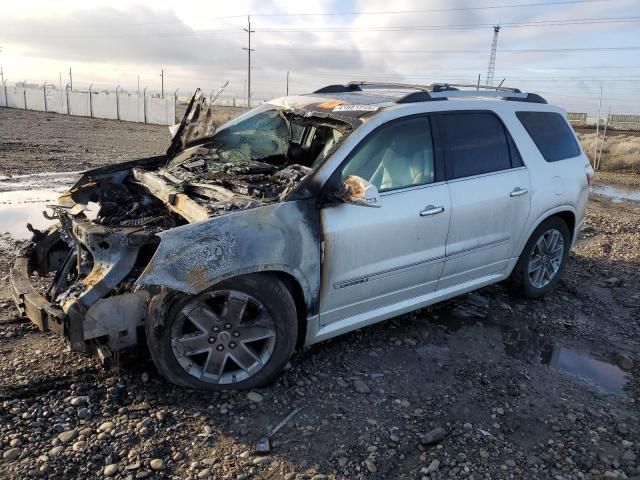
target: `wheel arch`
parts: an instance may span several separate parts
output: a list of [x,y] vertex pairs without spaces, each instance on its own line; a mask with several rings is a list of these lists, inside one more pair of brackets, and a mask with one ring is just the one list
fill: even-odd
[[521,255],[527,243],[536,229],[546,220],[552,217],[557,217],[561,219],[566,223],[570,233],[570,244],[572,245],[574,240],[576,223],[576,211],[574,207],[570,205],[564,205],[546,211],[537,218],[535,222],[532,223],[530,228],[522,238],[516,252],[516,258]]
[[289,273],[279,270],[281,271],[271,271],[263,272],[272,274],[282,281],[293,297],[296,307],[296,313],[298,321],[298,337],[296,340],[296,348],[301,348],[305,342],[307,330],[307,315],[309,311],[309,306],[306,300],[302,285],[299,282],[294,276]]

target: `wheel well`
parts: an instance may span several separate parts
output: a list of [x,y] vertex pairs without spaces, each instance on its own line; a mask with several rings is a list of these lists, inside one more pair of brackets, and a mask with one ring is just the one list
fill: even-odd
[[307,328],[307,312],[304,294],[302,288],[296,279],[290,274],[280,271],[267,272],[271,273],[283,282],[293,297],[296,307],[298,323],[298,336],[296,344],[296,348],[301,348],[304,344],[306,338]]
[[576,221],[575,216],[572,212],[568,211],[564,211],[554,214],[553,216],[557,217],[563,220],[567,226],[570,233],[571,241],[572,243],[575,230],[575,223]]

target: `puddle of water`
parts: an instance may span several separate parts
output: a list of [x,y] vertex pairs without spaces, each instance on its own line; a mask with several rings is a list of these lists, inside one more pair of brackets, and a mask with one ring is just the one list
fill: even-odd
[[83,169],[78,171],[60,172],[43,172],[27,174],[7,175],[0,175],[0,181],[21,179],[35,177],[59,177],[79,175],[83,173]]
[[70,172],[46,172],[31,174],[9,176],[5,175],[0,175],[0,192],[8,192],[16,190],[47,189],[56,188],[60,186],[68,187],[72,183],[77,180],[82,172],[78,171]]
[[509,356],[528,362],[539,363],[583,380],[600,390],[609,393],[621,393],[629,378],[628,374],[615,365],[604,361],[595,359],[591,355],[556,344],[553,339],[530,329],[525,325],[518,326],[518,323],[501,321],[488,315],[489,311],[488,299],[478,294],[471,294],[447,308],[438,309],[427,317],[430,323],[443,326],[449,334],[471,327],[500,330],[505,353]]
[[609,185],[595,185],[589,188],[592,193],[593,193],[605,196],[612,199],[616,203],[622,202],[623,200],[640,201],[640,189],[626,188],[616,187]]
[[51,225],[53,221],[46,219],[42,214],[48,204],[55,204],[59,195],[67,190],[67,187],[60,186],[53,189],[44,189],[22,190],[6,192],[0,192],[0,232],[7,232],[13,237],[17,239],[26,239],[31,238],[31,234],[26,227],[26,223],[30,223],[36,228],[41,229],[46,228]]
[[613,393],[618,393],[622,392],[625,385],[628,381],[628,375],[618,367],[610,363],[595,359],[589,355],[561,346],[555,346],[548,351],[541,352],[540,358],[542,363],[548,365],[553,368],[584,380],[606,392]]

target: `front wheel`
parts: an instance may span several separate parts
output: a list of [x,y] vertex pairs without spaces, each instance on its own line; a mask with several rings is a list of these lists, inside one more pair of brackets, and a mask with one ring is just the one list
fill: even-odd
[[294,350],[297,337],[297,319],[295,303],[285,285],[272,274],[252,274],[227,280],[206,291],[196,295],[185,295],[174,301],[161,328],[154,328],[151,321],[147,323],[147,341],[152,358],[160,373],[171,382],[187,387],[214,390],[255,388],[271,382],[278,377]]
[[551,217],[536,228],[526,245],[511,276],[517,291],[528,298],[539,298],[555,287],[568,257],[570,246],[570,234],[566,223],[558,217]]

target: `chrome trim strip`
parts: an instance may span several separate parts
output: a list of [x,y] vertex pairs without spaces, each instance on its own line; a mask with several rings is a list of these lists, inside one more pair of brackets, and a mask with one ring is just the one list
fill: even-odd
[[497,245],[508,241],[511,237],[506,237],[501,239],[490,242],[473,247],[471,247],[447,254],[446,257],[451,257],[471,252],[472,251],[486,247],[491,246]]
[[435,257],[430,258],[422,261],[409,264],[384,270],[367,275],[346,280],[334,283],[333,286],[334,289],[339,289],[359,284],[365,283],[387,274],[398,273],[412,268],[418,266],[424,265],[442,259],[449,259],[456,256],[466,254],[473,251],[487,247],[501,244],[510,240],[510,236],[505,238],[460,250],[456,252]]
[[520,167],[510,168],[502,170],[489,172],[470,176],[447,180],[446,183],[450,184],[451,183],[455,183],[470,180],[492,176],[499,175],[522,170],[527,170],[527,166],[522,166]]
[[445,254],[440,256],[434,257],[418,262],[413,263],[376,272],[372,274],[354,278],[334,283],[334,289],[339,289],[358,284],[365,283],[378,277],[391,273],[395,273],[413,268],[414,267],[430,263],[445,258]]

